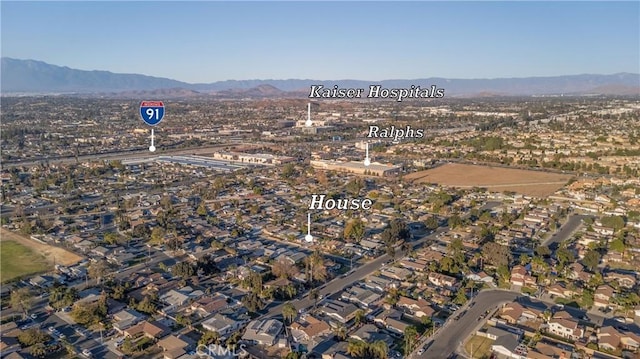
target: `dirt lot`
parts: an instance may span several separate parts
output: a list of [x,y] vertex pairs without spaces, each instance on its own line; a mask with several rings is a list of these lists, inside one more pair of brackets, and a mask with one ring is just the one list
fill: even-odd
[[0,231],[0,240],[10,240],[21,244],[33,250],[34,252],[44,256],[46,260],[53,264],[54,260],[56,264],[69,265],[74,264],[82,260],[82,257],[76,254],[61,248],[40,243],[16,233],[2,228]]
[[571,176],[545,172],[476,165],[456,164],[446,164],[436,168],[418,172],[405,176],[405,180],[420,183],[436,183],[442,185],[463,188],[481,187],[491,191],[500,192],[509,191],[539,197],[547,197],[565,185]]

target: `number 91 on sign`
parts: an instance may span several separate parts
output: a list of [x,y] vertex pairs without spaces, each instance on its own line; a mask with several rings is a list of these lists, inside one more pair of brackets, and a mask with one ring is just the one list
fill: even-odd
[[160,123],[164,115],[164,105],[162,101],[142,101],[140,107],[140,114],[143,121],[150,126],[154,126]]

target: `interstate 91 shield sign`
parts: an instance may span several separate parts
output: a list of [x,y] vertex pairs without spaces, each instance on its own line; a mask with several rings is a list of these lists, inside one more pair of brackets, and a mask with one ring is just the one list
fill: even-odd
[[142,101],[140,107],[140,114],[144,122],[149,125],[152,126],[158,125],[164,116],[165,109],[164,105],[162,101]]

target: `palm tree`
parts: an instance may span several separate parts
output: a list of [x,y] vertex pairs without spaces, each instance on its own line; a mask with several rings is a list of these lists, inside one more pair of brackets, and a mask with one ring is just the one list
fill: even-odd
[[30,354],[36,357],[43,358],[44,358],[47,353],[47,349],[45,345],[42,343],[37,343],[32,346],[29,349]]
[[360,309],[355,312],[355,325],[358,326],[364,322],[365,316],[365,312],[361,309]]
[[297,311],[293,304],[289,303],[285,303],[283,306],[282,311],[283,318],[290,323],[292,323],[297,314]]
[[317,280],[323,281],[327,279],[327,271],[324,265],[324,260],[321,253],[315,250],[309,257],[305,258],[305,263],[306,265],[308,278],[310,282]]
[[357,358],[361,358],[365,356],[367,348],[366,347],[366,343],[360,340],[350,340],[347,347],[347,354],[348,354]]
[[296,287],[290,283],[283,288],[284,290],[284,294],[289,298],[293,298],[297,293]]
[[387,359],[388,357],[388,348],[387,344],[383,341],[382,340],[378,340],[374,342],[369,344],[369,350],[371,354],[374,358],[381,359]]
[[414,348],[416,341],[418,333],[416,328],[413,326],[410,326],[406,327],[404,332],[405,348],[405,354],[411,353]]
[[319,298],[319,294],[318,290],[314,288],[314,289],[311,290],[309,295],[314,301],[314,310],[316,309],[318,300]]
[[33,304],[33,296],[27,287],[15,290],[11,292],[10,301],[11,305],[14,309],[18,309],[22,312],[24,317],[26,317],[28,312],[31,308]]
[[339,324],[338,326],[334,328],[334,333],[336,337],[337,337],[339,341],[343,341],[345,340],[347,336],[347,332],[346,328],[343,324]]

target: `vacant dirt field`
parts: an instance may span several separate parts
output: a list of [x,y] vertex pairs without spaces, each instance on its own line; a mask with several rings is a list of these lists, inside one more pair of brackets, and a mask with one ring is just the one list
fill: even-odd
[[481,187],[491,191],[500,192],[509,191],[539,197],[547,197],[565,185],[571,176],[546,172],[477,165],[455,164],[451,163],[432,169],[414,173],[404,177],[406,180],[418,183],[436,183],[442,185],[463,188]]
[[70,265],[78,262],[83,259],[81,256],[61,248],[37,242],[20,234],[2,228],[0,231],[0,240],[4,241],[7,240],[14,241],[30,249],[37,254],[44,256],[46,260],[52,264],[53,264],[55,260],[55,264]]

